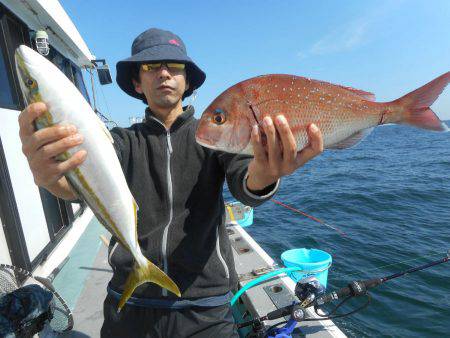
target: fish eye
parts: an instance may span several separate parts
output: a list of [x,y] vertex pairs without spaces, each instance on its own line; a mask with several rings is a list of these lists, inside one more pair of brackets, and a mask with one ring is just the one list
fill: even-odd
[[226,117],[224,111],[220,109],[216,109],[213,114],[213,115],[212,119],[215,124],[220,125],[226,122]]
[[34,85],[34,81],[32,79],[28,79],[26,83],[28,87],[32,87]]

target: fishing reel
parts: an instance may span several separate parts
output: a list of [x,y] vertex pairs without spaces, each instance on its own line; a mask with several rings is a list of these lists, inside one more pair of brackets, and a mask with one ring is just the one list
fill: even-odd
[[[280,312],[286,312],[282,310],[289,311],[289,320],[278,324],[272,327],[267,330],[267,337],[272,338],[290,337],[298,323],[307,319],[306,308],[314,304],[316,300],[325,294],[326,289],[319,281],[316,277],[307,277],[297,282],[295,288],[295,294],[299,301],[299,303],[295,302],[290,306],[280,309]],[[276,310],[268,314],[274,317],[279,315]],[[279,328],[275,327],[282,324],[281,323],[287,323],[284,327]]]
[[[326,288],[314,277],[309,277],[298,281],[295,287],[295,294],[299,301],[273,311],[262,317],[256,319],[251,322],[238,325],[240,327],[251,324],[253,327],[253,332],[246,337],[257,338],[291,338],[298,323],[305,321],[314,321],[322,319],[333,319],[347,316],[363,309],[369,305],[371,296],[367,293],[367,289],[378,285],[382,282],[379,278],[365,281],[352,281],[348,286],[331,293],[325,294]],[[367,300],[363,305],[350,312],[342,314],[336,314],[336,310],[351,298],[361,296],[366,296]],[[330,311],[326,313],[319,307],[325,304],[343,298],[343,300]],[[262,322],[268,320],[273,320],[282,318],[288,316],[289,320],[283,320],[266,329]],[[312,308],[316,316],[308,316],[306,308]]]
[[323,295],[326,290],[324,286],[319,282],[317,278],[313,277],[307,277],[297,282],[295,289],[295,294],[300,301],[300,305],[305,308],[314,302],[318,297]]
[[[294,302],[290,305],[276,310],[269,313],[265,316],[256,319],[252,321],[252,332],[246,337],[251,338],[270,337],[268,338],[289,337],[294,330],[298,322],[300,322],[306,319],[306,308],[314,303],[316,299],[325,294],[325,287],[314,277],[307,277],[297,282],[295,289],[295,294],[299,300],[298,302]],[[273,319],[289,316],[289,320],[278,323],[268,329],[265,328],[262,322],[266,320],[275,320]],[[277,328],[276,326],[281,325],[287,323],[283,328]]]

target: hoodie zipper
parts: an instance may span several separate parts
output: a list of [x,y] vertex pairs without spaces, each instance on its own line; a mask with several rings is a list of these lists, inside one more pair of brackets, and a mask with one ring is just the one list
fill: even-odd
[[111,258],[113,255],[118,246],[119,242],[116,242],[113,246],[108,256],[108,261],[109,265],[113,268],[114,271],[114,266],[112,264]]
[[[169,207],[169,220],[164,230],[162,243],[162,247],[163,265],[165,274],[168,275],[167,249],[168,233],[170,225],[172,221],[173,215],[173,191],[172,187],[171,166],[171,155],[173,151],[172,147],[171,140],[170,130],[166,130],[167,146],[167,179],[168,185]],[[167,296],[167,290],[163,288],[162,293],[163,296]]]
[[223,257],[220,250],[220,240],[219,227],[217,227],[216,230],[216,252],[219,259],[225,271],[226,278],[228,279],[230,278],[229,269],[224,258]]
[[[151,118],[158,122],[166,131],[166,136],[167,146],[166,150],[167,160],[167,169],[166,173],[168,189],[169,205],[169,218],[168,222],[165,227],[163,233],[161,250],[163,261],[163,270],[166,275],[168,275],[167,249],[168,235],[169,228],[172,221],[173,215],[173,190],[172,186],[171,165],[171,155],[173,151],[171,141],[171,137],[170,130],[167,130],[163,123],[162,124],[159,120],[152,116]],[[162,296],[167,296],[167,290],[162,287]]]

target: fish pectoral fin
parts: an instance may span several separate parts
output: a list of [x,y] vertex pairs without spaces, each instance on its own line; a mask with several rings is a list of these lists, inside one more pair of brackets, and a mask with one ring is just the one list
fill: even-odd
[[134,198],[133,196],[133,203],[136,209],[137,212],[139,209],[139,207],[135,199]]
[[371,127],[373,128],[368,128],[357,132],[352,135],[349,137],[339,142],[329,146],[326,147],[330,149],[340,150],[349,148],[357,144],[370,134],[373,130],[375,128]]
[[178,287],[171,278],[167,275],[155,265],[151,262],[147,260],[147,264],[145,266],[141,266],[136,263],[133,269],[130,273],[126,281],[123,293],[118,305],[118,313],[120,311],[132,294],[137,287],[147,282],[152,282],[168,290],[173,293],[179,297],[182,295]]
[[110,141],[112,143],[114,143],[114,140],[111,134],[104,123],[96,116],[97,118],[95,119],[97,123],[100,127],[101,129]]

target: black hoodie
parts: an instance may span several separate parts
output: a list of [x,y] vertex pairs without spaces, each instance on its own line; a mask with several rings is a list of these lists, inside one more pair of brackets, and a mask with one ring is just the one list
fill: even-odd
[[[245,177],[251,157],[220,152],[200,146],[195,140],[195,132],[199,121],[193,117],[194,109],[189,105],[173,124],[169,130],[148,111],[145,122],[132,125],[128,128],[114,128],[111,132],[114,139],[114,145],[130,189],[139,207],[137,232],[140,246],[144,255],[169,275],[179,287],[183,298],[198,298],[222,295],[234,288],[237,282],[231,247],[224,224],[225,218],[224,202],[222,193],[225,177],[230,191],[235,198],[247,205],[256,206],[270,198],[277,188],[275,184],[259,195],[252,194],[245,188]],[[132,255],[113,238],[109,248],[109,260],[114,272],[110,286],[117,291],[122,291],[126,279],[133,263]],[[155,298],[165,297],[178,298],[173,294],[152,283],[146,283],[136,289],[132,296]]]

